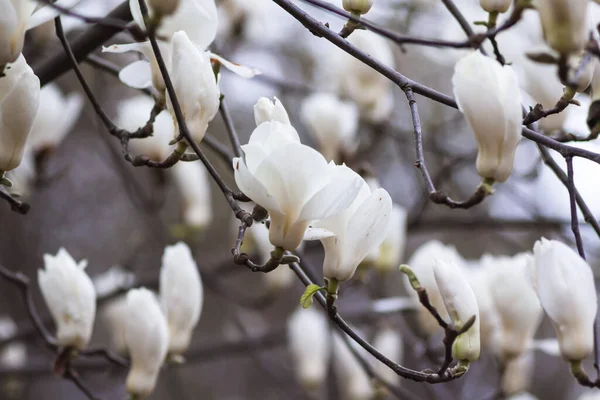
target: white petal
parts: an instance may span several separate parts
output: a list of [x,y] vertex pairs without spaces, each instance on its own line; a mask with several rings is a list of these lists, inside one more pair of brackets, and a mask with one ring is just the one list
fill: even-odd
[[132,63],[123,68],[119,73],[119,79],[125,84],[133,88],[139,89],[143,89],[152,87],[152,74],[151,65],[148,61],[140,60]]
[[232,72],[244,78],[249,79],[261,74],[262,72],[257,69],[250,67],[245,66],[231,62],[220,56],[214,53],[209,52],[211,59],[218,61],[219,63]]
[[267,190],[264,185],[251,174],[243,160],[239,158],[234,158],[233,163],[235,180],[237,185],[240,190],[255,202],[270,211],[273,210],[280,213],[282,212],[280,206],[277,201]]
[[314,240],[318,240],[334,236],[335,234],[332,232],[322,228],[310,227],[305,231],[305,234],[303,240],[308,240],[306,241]]

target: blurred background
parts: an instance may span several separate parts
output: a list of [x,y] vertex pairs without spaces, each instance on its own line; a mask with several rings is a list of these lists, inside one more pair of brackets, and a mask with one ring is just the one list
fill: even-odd
[[[47,102],[55,122],[39,129],[60,129],[61,139],[30,150],[28,161],[14,173],[15,191],[31,204],[31,211],[23,217],[0,204],[0,264],[31,277],[36,304],[48,328],[54,329],[37,284],[37,270],[43,267],[42,255],[65,247],[76,260],[87,259],[89,276],[96,279],[100,300],[92,343],[111,345],[110,311],[125,290],[132,286],[157,287],[163,247],[181,240],[189,244],[199,265],[205,290],[205,305],[184,365],[166,365],[152,399],[344,399],[343,383],[332,369],[325,385],[312,392],[305,390],[297,379],[286,336],[287,319],[296,308],[305,286],[287,270],[272,278],[233,264],[231,254],[236,234],[236,221],[216,184],[209,179],[204,195],[211,208],[210,217],[197,224],[189,214],[189,187],[170,171],[133,167],[122,158],[120,145],[103,127],[80,88],[72,71],[53,82]],[[320,146],[306,115],[306,101],[315,93],[329,93],[355,106],[359,116],[343,160],[354,169],[370,172],[406,212],[406,244],[400,259],[405,263],[421,244],[434,239],[455,247],[464,259],[477,262],[483,254],[512,255],[529,250],[542,235],[572,244],[567,190],[543,163],[534,143],[524,139],[519,147],[513,175],[507,183],[496,185],[494,195],[469,210],[454,210],[429,202],[423,181],[417,169],[412,124],[403,92],[385,80],[381,81],[325,40],[317,37],[269,0],[218,0],[219,31],[212,50],[232,61],[259,69],[263,74],[247,80],[223,69],[220,86],[242,144],[254,130],[253,106],[260,97],[279,97],[305,144]],[[0,335],[8,340],[0,341],[0,399],[85,399],[84,395],[69,381],[52,376],[53,355],[33,330],[17,288],[0,279]],[[364,268],[340,292],[340,312],[370,340],[383,327],[391,327],[403,342],[402,364],[414,369],[437,368],[443,347],[439,335],[424,341],[412,310],[384,313],[372,311],[374,300],[407,295],[400,272]],[[456,199],[467,199],[481,182],[474,165],[477,149],[471,131],[460,112],[418,96],[426,160],[436,186]],[[395,44],[362,31],[349,38],[358,46],[414,80],[451,96],[453,65],[466,51]],[[425,0],[377,0],[367,19],[396,32],[448,40],[466,39],[458,24],[440,2]],[[400,386],[419,399],[492,399],[498,392],[501,371],[492,354],[485,352],[465,377],[449,384],[431,385],[402,380]],[[525,83],[537,79],[558,100],[563,86],[545,66],[531,67],[518,49],[541,42],[541,31],[534,11],[527,11],[521,24],[498,38],[507,61],[514,63]],[[152,103],[142,100],[133,107],[144,112],[123,112],[127,101],[146,95],[121,83],[116,76],[82,62],[82,72],[108,114],[122,124],[143,125]],[[569,374],[568,367],[560,358],[537,352],[529,391],[540,399],[576,399],[583,391]],[[101,359],[80,359],[75,363],[75,368],[100,399],[124,399],[126,370]],[[50,26],[42,26],[28,33],[25,55],[32,66],[62,50]],[[590,98],[583,93],[580,107],[569,107],[557,120],[542,127],[548,134],[561,130],[581,138],[590,134],[585,123]],[[597,163],[575,159],[575,183],[596,216],[600,210],[600,190],[596,180]],[[84,15],[102,16],[122,2],[111,0],[82,0],[75,10]],[[592,268],[597,269],[600,242],[588,225],[582,224],[586,252]],[[345,20],[299,1],[293,1],[314,17],[339,32]],[[319,242],[309,242],[302,251],[311,269],[320,274],[323,252]],[[455,1],[470,22],[487,18],[476,0]],[[220,174],[234,187],[231,166],[208,147],[203,147]],[[98,49],[92,54],[120,67],[139,59],[133,54],[107,54]],[[228,146],[227,132],[220,114],[210,124],[207,135]],[[75,18],[63,18],[70,39],[75,39],[87,26]],[[368,88],[378,87],[375,95],[346,83],[347,79],[364,80]],[[555,335],[545,319],[536,336],[543,339]],[[105,44],[130,43],[132,37],[121,32]],[[586,142],[574,145],[598,152],[598,144]],[[590,17],[599,22],[600,7],[594,4]],[[532,104],[544,101],[531,88]],[[258,246],[247,243],[256,260]],[[553,155],[564,169],[562,157]],[[341,0],[329,0],[341,8]]]

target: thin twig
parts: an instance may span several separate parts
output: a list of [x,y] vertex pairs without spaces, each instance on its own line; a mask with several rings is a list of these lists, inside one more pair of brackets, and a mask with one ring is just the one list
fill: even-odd
[[574,182],[573,159],[572,157],[566,157],[565,159],[567,166],[567,188],[569,195],[570,201],[571,223],[571,228],[573,232],[579,254],[585,260],[585,255],[584,251],[583,244],[580,232],[577,212],[576,197],[576,190]]

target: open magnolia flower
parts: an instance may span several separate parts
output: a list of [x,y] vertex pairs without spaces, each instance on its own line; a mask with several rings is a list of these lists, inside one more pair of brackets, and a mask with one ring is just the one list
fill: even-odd
[[[204,52],[215,38],[217,30],[217,12],[214,0],[180,0],[177,8],[173,14],[162,18],[157,31],[157,38],[162,39],[158,41],[161,53],[167,65],[171,64],[171,40],[174,34],[179,31],[185,32],[198,51]],[[146,59],[133,62],[120,71],[119,77],[122,82],[131,87],[140,89],[154,87],[161,93],[165,90],[165,85],[149,41],[145,42],[115,45],[103,48],[103,52],[122,53],[133,51],[143,54]],[[208,52],[209,58],[221,64],[235,73],[243,77],[250,78],[256,75],[259,71],[232,63],[215,54]],[[145,26],[138,0],[130,0],[130,9],[136,23],[145,30]],[[151,18],[154,10],[149,6],[149,11]]]
[[360,190],[351,205],[342,212],[332,217],[316,221],[306,232],[304,240],[321,240],[325,251],[325,257],[323,265],[323,273],[326,278],[341,281],[345,281],[352,278],[359,264],[372,249],[380,245],[387,233],[392,207],[392,202],[388,193],[383,189],[378,189],[373,192],[360,176],[348,167],[338,167],[337,181],[362,181]]
[[252,134],[248,144],[241,146],[247,159],[233,158],[233,164],[236,182],[241,191],[268,211],[271,219],[269,237],[272,245],[288,250],[293,250],[298,247],[310,222],[319,219],[325,219],[341,213],[354,201],[362,185],[360,177],[346,173],[347,167],[328,164],[322,155],[317,151],[300,143],[296,130],[290,125],[274,121],[268,121],[259,125]]

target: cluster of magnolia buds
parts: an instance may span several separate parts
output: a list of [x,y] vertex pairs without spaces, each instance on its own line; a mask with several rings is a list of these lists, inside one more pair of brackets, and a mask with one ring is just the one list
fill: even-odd
[[[146,398],[154,389],[162,365],[168,360],[181,362],[191,340],[192,333],[199,321],[203,302],[203,290],[198,268],[187,245],[181,242],[171,246],[167,246],[163,254],[159,280],[159,293],[156,294],[145,288],[130,289],[128,293],[116,303],[109,304],[109,309],[105,311],[117,350],[130,355],[131,365],[126,385],[128,393],[135,398]],[[84,260],[78,262],[62,247],[55,256],[44,254],[45,268],[38,271],[38,279],[41,291],[56,325],[56,343],[64,350],[77,352],[85,349],[91,339],[96,313],[97,289],[85,270],[88,261]]]

